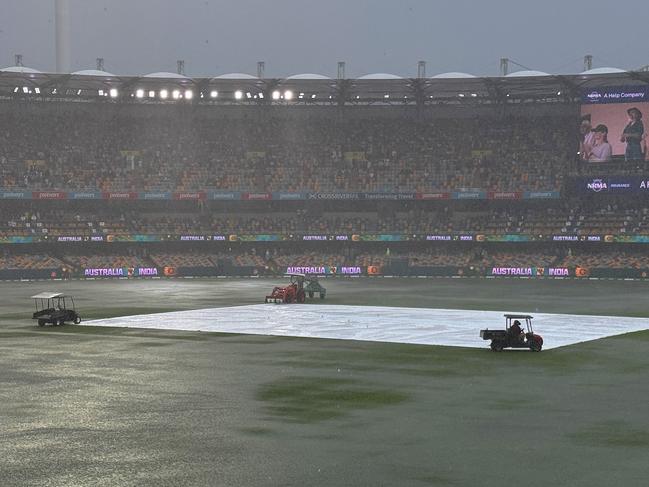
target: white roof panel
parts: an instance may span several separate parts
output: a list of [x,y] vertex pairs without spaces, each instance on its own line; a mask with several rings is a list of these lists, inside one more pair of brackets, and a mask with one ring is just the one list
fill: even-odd
[[447,73],[443,73],[435,75],[430,78],[435,79],[444,79],[465,78],[475,78],[476,76],[468,73],[460,72],[445,72]]
[[585,71],[579,74],[585,75],[606,74],[619,73],[623,73],[627,72],[625,70],[613,67],[603,67],[599,68],[595,68]]

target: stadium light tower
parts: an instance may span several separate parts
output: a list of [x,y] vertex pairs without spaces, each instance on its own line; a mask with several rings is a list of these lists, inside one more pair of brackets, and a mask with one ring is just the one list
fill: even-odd
[[509,73],[509,59],[507,58],[501,58],[500,63],[500,73],[503,77],[508,75]]
[[420,80],[421,79],[426,77],[426,61],[422,60],[418,62],[418,72],[417,76]]
[[15,54],[14,58],[15,60],[15,66],[23,66],[23,55],[21,54]]
[[339,79],[340,80],[345,79],[345,63],[344,61],[340,61],[339,63],[338,61],[338,68],[337,79]]
[[104,58],[96,58],[96,67],[98,71],[104,71]]
[[584,67],[583,71],[588,71],[592,69],[593,60],[593,56],[589,54],[584,56]]
[[185,76],[185,61],[183,60],[178,60],[177,63],[177,74]]
[[260,79],[264,79],[265,67],[265,63],[264,61],[261,61],[257,62],[257,77]]
[[55,33],[56,55],[56,71],[60,73],[70,73],[70,13],[69,0],[55,0]]

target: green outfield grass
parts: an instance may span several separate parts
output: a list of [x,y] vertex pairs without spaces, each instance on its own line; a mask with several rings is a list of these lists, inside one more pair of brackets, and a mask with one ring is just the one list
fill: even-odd
[[[260,302],[275,281],[249,280],[129,281],[0,284],[4,296],[0,326],[0,484],[4,486],[45,485],[139,485],[452,486],[647,486],[649,481],[649,353],[649,332],[634,333],[538,353],[513,351],[497,354],[484,350],[382,343],[73,326],[37,328],[28,317],[32,307],[26,296],[54,288],[75,294],[83,318]],[[646,301],[649,286],[643,282],[610,281],[358,279],[327,281],[327,303],[385,305],[648,316]]]

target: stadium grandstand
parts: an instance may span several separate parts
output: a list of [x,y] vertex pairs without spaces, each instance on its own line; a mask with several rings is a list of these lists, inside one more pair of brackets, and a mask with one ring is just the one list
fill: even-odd
[[[275,80],[238,73],[198,79],[171,72],[124,78],[99,70],[53,75],[20,66],[0,70],[0,279],[122,276],[110,269],[129,269],[128,276],[159,277],[280,274],[292,267],[306,267],[322,274],[385,275],[465,276],[646,277],[649,266],[643,247],[649,243],[649,170],[644,136],[632,158],[613,132],[617,120],[605,118],[602,107],[625,113],[637,108],[649,82],[649,73],[603,69],[568,76],[526,71],[499,77],[476,77],[461,73],[405,78],[386,74],[334,79],[308,73]],[[608,97],[626,98],[620,105],[600,101]],[[612,148],[605,159],[596,158],[607,145]],[[592,138],[603,133],[603,143]]]

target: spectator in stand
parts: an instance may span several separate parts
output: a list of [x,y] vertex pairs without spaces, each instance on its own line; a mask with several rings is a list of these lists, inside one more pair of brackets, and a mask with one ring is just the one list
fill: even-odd
[[626,142],[625,157],[625,161],[633,161],[644,160],[644,155],[642,152],[641,144],[643,139],[644,131],[644,126],[642,120],[642,112],[637,108],[634,107],[627,110],[627,113],[629,117],[629,122],[626,126],[621,137],[621,142]]
[[593,130],[594,137],[588,153],[588,162],[610,162],[612,158],[612,148],[607,138],[608,132],[607,126],[603,124],[599,124]]

